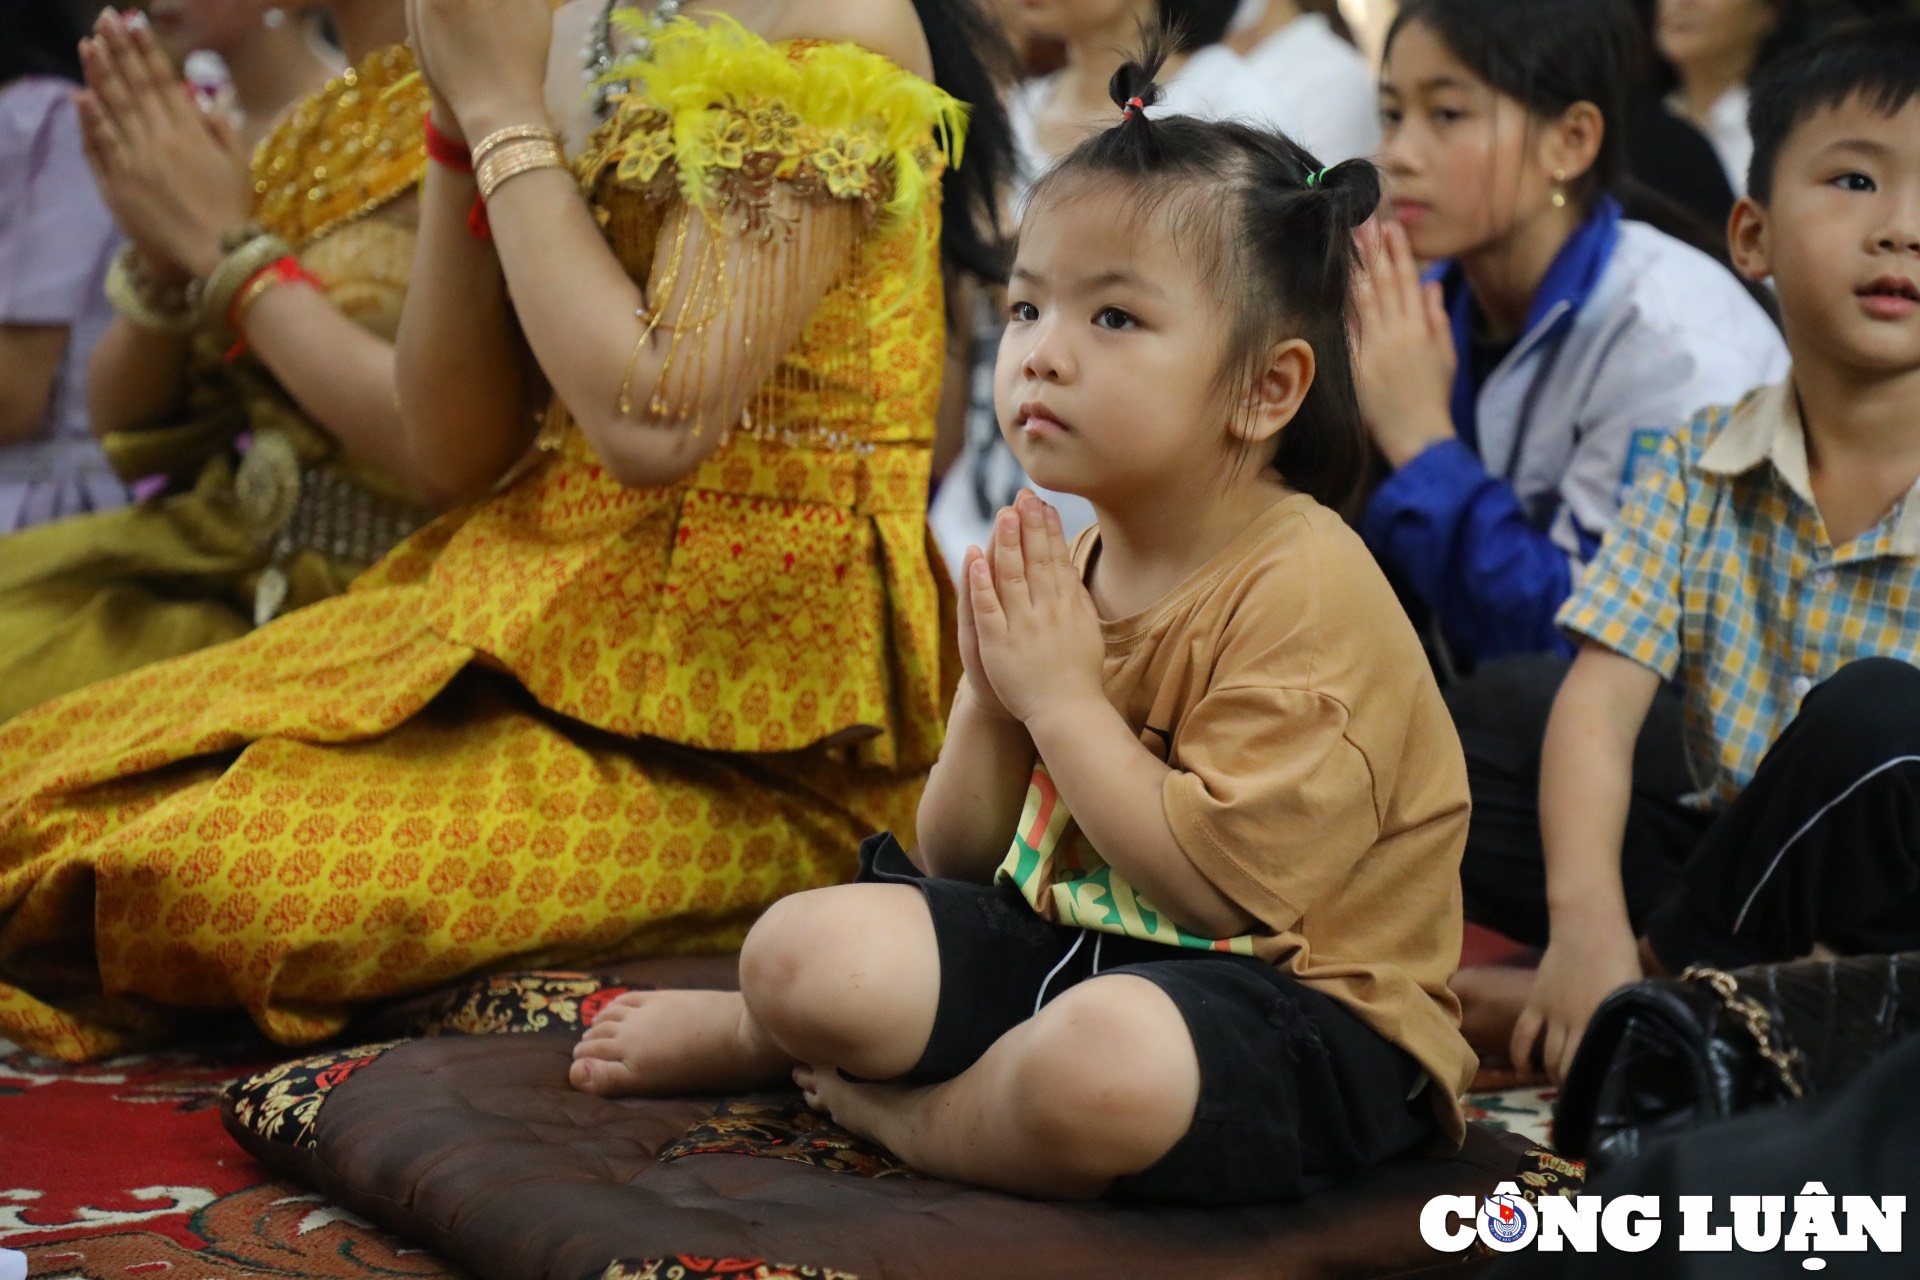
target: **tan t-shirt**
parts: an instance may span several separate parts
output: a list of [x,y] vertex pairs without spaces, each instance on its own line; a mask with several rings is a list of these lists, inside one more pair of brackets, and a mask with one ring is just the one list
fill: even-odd
[[[1267,928],[1233,940],[1197,938],[1179,929],[1102,860],[1082,835],[1042,765],[1036,768],[1017,836],[996,878],[1014,883],[1047,919],[1176,945],[1251,954],[1281,966],[1342,1004],[1426,1067],[1443,1122],[1456,1141],[1465,1134],[1459,1100],[1477,1063],[1459,1030],[1459,1004],[1446,984],[1459,959],[1463,933],[1459,869],[1470,811],[1462,749],[1414,631],[1367,548],[1335,514],[1302,494],[1271,507],[1172,595],[1136,616],[1105,622],[1105,692],[1146,746],[1171,767],[1161,799],[1174,836],[1195,867]],[[1084,573],[1099,549],[1097,527],[1077,540],[1074,559]]]

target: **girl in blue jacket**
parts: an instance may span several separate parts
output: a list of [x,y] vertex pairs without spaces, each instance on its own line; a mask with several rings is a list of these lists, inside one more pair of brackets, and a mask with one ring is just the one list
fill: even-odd
[[[1361,530],[1424,625],[1444,677],[1510,654],[1570,653],[1552,620],[1612,519],[1623,487],[1664,430],[1784,375],[1787,351],[1766,312],[1721,262],[1623,210],[1625,99],[1640,32],[1626,0],[1408,0],[1387,35],[1380,90],[1391,217],[1371,244],[1368,285],[1358,293],[1361,412],[1392,470],[1365,506]],[[1422,279],[1415,260],[1438,264]]]

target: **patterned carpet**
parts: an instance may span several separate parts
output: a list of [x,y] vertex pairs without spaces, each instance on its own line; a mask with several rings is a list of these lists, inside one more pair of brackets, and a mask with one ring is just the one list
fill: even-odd
[[[263,1041],[240,1035],[226,1041],[80,1066],[51,1062],[0,1043],[0,1249],[24,1252],[32,1280],[157,1280],[170,1271],[193,1280],[435,1280],[462,1274],[427,1251],[414,1249],[306,1190],[277,1180],[229,1140],[219,1122],[218,1096],[225,1083],[287,1056]],[[1521,1089],[1474,1095],[1472,1117],[1544,1141],[1552,1093]]]
[[426,1280],[459,1274],[427,1251],[413,1249],[300,1187],[277,1181],[227,1137],[219,1122],[218,1095],[228,1081],[285,1056],[260,1041],[237,1040],[74,1067],[27,1054],[0,1040],[0,1249],[24,1252],[33,1280],[156,1280],[169,1271],[198,1280],[326,1278],[330,1280]]

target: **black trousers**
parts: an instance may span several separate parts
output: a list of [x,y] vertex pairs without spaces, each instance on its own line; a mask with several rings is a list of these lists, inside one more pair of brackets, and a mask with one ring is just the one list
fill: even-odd
[[[1636,746],[1633,793],[1622,862],[1630,918],[1668,969],[1701,962],[1727,968],[1806,955],[1818,943],[1845,955],[1920,948],[1920,669],[1895,659],[1871,658],[1851,663],[1806,695],[1799,714],[1768,752],[1747,789],[1716,819],[1687,810],[1677,800],[1689,787],[1680,744],[1678,699],[1663,690]],[[1462,871],[1467,917],[1533,946],[1546,943],[1545,869],[1538,822],[1539,753],[1552,696],[1568,664],[1555,659],[1527,659],[1491,666],[1449,694],[1466,753],[1475,809]]]

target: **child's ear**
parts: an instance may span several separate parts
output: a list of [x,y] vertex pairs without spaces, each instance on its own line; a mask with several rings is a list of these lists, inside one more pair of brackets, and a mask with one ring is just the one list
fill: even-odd
[[1767,208],[1750,196],[1742,196],[1735,204],[1729,219],[1728,234],[1730,260],[1735,269],[1746,279],[1757,282],[1767,279],[1772,274]]
[[1230,429],[1233,437],[1250,445],[1269,441],[1295,417],[1313,382],[1317,363],[1311,345],[1303,339],[1295,338],[1281,342],[1272,348],[1253,385],[1249,413],[1236,417]]
[[1545,132],[1543,157],[1549,172],[1565,176],[1556,180],[1570,183],[1587,173],[1597,160],[1607,126],[1600,110],[1594,103],[1582,101],[1569,106]]

